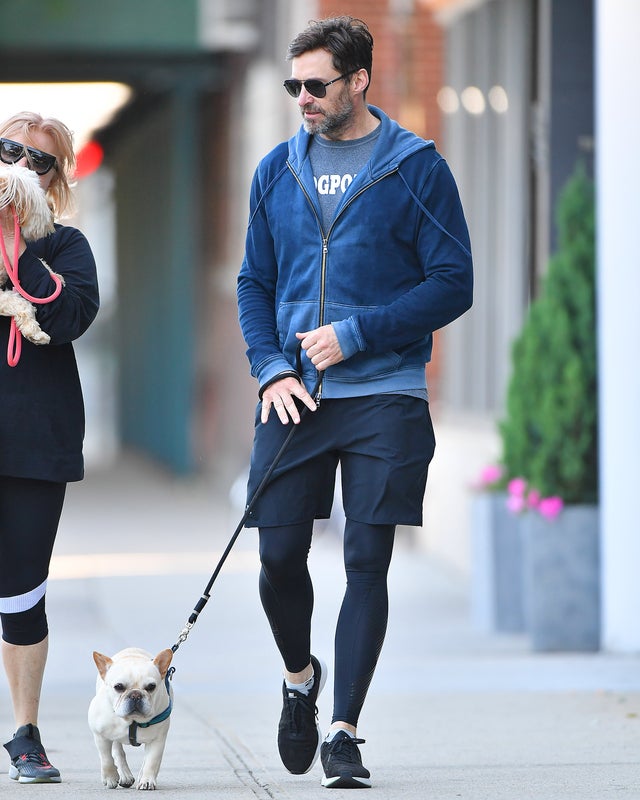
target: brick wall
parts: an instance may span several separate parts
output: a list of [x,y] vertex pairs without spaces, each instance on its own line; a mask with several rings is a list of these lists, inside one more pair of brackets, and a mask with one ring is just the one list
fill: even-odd
[[443,34],[431,13],[420,4],[413,3],[413,10],[405,15],[392,11],[393,2],[385,0],[318,0],[318,17],[324,17],[339,14],[346,14],[363,19],[369,27],[374,38],[372,81],[367,97],[372,104],[377,105],[406,127],[426,138],[433,138],[439,146],[441,123],[436,97],[443,80]]

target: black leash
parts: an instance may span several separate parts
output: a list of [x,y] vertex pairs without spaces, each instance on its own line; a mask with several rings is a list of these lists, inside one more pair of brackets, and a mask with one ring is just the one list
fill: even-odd
[[[247,505],[243,515],[216,567],[203,593],[198,601],[180,634],[176,643],[170,649],[175,653],[182,643],[184,643],[209,599],[212,587],[243,528],[254,506],[270,479],[272,474],[287,448],[298,427],[309,409],[305,404],[300,413],[300,423],[292,425],[291,429],[288,434],[259,485]],[[324,372],[318,372],[318,377],[311,394],[318,403],[317,398]],[[298,348],[298,362],[300,365],[300,348]],[[297,372],[302,376],[302,369]]]

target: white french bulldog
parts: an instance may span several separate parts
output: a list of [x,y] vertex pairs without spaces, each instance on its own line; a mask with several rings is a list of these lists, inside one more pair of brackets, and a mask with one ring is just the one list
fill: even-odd
[[155,658],[140,648],[126,648],[110,658],[98,652],[92,654],[99,672],[95,695],[90,704],[87,718],[100,756],[102,782],[107,788],[130,787],[136,782],[126,759],[123,744],[145,745],[144,759],[137,781],[137,789],[154,791],[170,723],[173,694],[167,675],[173,654],[171,649],[162,650]]

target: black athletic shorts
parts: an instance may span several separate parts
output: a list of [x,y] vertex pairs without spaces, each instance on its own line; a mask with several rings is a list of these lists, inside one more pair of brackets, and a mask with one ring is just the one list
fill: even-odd
[[[436,447],[428,403],[422,399],[398,393],[354,398],[322,400],[318,409],[305,414],[265,488],[254,506],[246,523],[247,527],[267,527],[289,525],[330,516],[333,501],[336,469],[340,462],[343,505],[346,517],[355,521],[371,524],[421,525],[423,501],[429,465]],[[294,424],[283,425],[273,410],[266,425],[260,422],[261,403],[256,411],[256,425],[247,494],[249,502]]]

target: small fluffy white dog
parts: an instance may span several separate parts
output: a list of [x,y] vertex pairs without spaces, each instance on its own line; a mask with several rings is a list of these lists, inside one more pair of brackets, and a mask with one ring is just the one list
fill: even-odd
[[136,782],[126,759],[123,744],[145,745],[144,759],[137,781],[137,788],[143,790],[155,789],[170,723],[173,695],[167,675],[173,654],[171,649],[162,650],[155,658],[145,651],[137,648],[126,648],[110,658],[97,652],[92,653],[99,672],[96,693],[89,706],[88,719],[100,757],[102,782],[107,788],[130,787]]
[[[53,215],[36,173],[25,167],[1,164],[0,169],[0,210],[14,208],[17,215],[23,238],[28,241],[43,238],[54,230]],[[24,337],[35,344],[49,344],[50,336],[42,331],[36,319],[36,311],[34,305],[12,288],[3,288],[8,277],[0,250],[0,316],[13,316],[18,329]],[[13,259],[13,247],[8,247],[7,252],[9,259]],[[12,265],[15,270],[18,265]],[[43,261],[44,267],[49,268]]]

